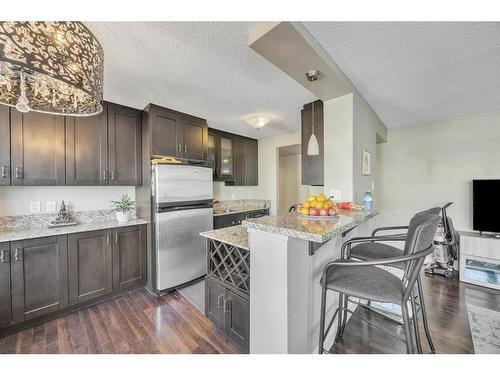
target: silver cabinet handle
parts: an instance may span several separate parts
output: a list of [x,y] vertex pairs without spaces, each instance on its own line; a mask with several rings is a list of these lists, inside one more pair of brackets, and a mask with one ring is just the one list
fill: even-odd
[[116,178],[115,173],[115,172],[113,169],[111,172],[111,180],[115,180],[115,176]]
[[109,245],[110,245],[111,242],[111,238],[110,234],[107,234],[106,237],[106,244]]
[[229,298],[230,299],[225,299],[224,302],[224,313],[229,313],[231,310],[231,299]]
[[221,301],[224,296],[224,294],[220,294],[222,295],[219,295],[217,301],[217,305],[218,309],[221,309],[222,308],[222,304]]
[[8,167],[6,166],[2,166],[1,169],[1,174],[2,178],[7,178],[7,173]]
[[23,177],[23,168],[18,166],[15,169],[15,175],[16,179],[22,179]]
[[115,233],[115,244],[118,244],[118,233]]
[[181,153],[182,151],[182,145],[180,144],[178,144],[178,153]]
[[107,172],[105,169],[103,172],[103,180],[105,181],[107,178]]
[[0,255],[0,263],[4,263],[8,262],[8,258],[7,260],[6,255],[7,254],[6,250],[1,250]]
[[15,251],[15,256],[14,256],[16,261],[18,262],[22,260],[22,256],[19,254],[23,251],[19,248],[16,248]]
[[184,153],[187,154],[187,145],[184,145]]

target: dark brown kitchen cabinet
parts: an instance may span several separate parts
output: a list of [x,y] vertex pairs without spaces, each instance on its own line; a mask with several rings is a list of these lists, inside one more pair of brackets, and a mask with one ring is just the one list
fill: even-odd
[[103,112],[98,115],[87,117],[66,117],[66,184],[72,186],[80,186],[84,185],[93,186],[108,185],[108,175],[107,171],[108,167],[107,158],[108,143],[107,106],[104,106]]
[[11,312],[11,293],[10,254],[10,250],[9,243],[7,242],[5,243],[0,243],[0,329],[6,327],[10,326],[12,321]]
[[[301,114],[301,141],[302,185],[313,185],[320,186],[324,185],[324,137],[323,114],[323,102],[319,100],[305,105],[304,104]],[[313,156],[307,156],[307,148],[310,137],[312,133],[312,129],[313,103],[314,105],[314,132],[317,138],[319,146],[319,155]]]
[[224,332],[226,336],[233,342],[246,354],[249,350],[249,319],[250,309],[248,296],[246,296],[242,293],[236,292],[217,281],[213,277],[207,276],[206,281],[206,315],[214,324],[218,328]]
[[220,131],[213,129],[209,129],[209,141],[210,145],[208,153],[209,166],[213,168],[213,177],[215,181],[233,181],[235,177],[234,173],[235,167],[235,153],[234,151],[235,147],[234,143],[236,136],[230,133]]
[[98,230],[100,231],[85,232],[68,235],[69,271],[69,304],[73,305],[97,298],[112,293],[112,255],[111,230]]
[[67,261],[67,236],[53,236],[48,237],[12,242],[10,244],[12,315],[13,325],[40,316],[59,311],[68,306]]
[[234,136],[235,152],[235,173],[234,184],[238,186],[258,186],[258,144],[257,140],[239,136]]
[[113,250],[113,291],[119,291],[129,289],[143,285],[146,280],[146,225],[140,226],[132,226],[114,229],[112,230]]
[[158,157],[169,156],[196,162],[205,162],[207,158],[207,151],[208,137],[206,120],[165,108],[152,104],[146,106],[144,118],[149,130],[151,157]]
[[0,186],[5,185],[10,185],[10,109],[6,106],[0,105]]
[[65,158],[64,145],[65,141],[64,120],[63,116],[43,114],[35,112],[21,113],[12,108],[11,113],[11,185],[65,185]]
[[142,177],[141,166],[141,112],[137,110],[114,104],[108,104],[108,157],[109,185],[123,185],[136,186],[141,184]]

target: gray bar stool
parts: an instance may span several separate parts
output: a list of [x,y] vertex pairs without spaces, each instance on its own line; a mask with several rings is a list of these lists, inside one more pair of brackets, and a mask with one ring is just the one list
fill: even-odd
[[[398,339],[406,343],[407,353],[414,353],[413,339],[408,309],[408,305],[410,301],[413,314],[411,319],[414,325],[416,309],[412,291],[422,267],[425,257],[433,251],[433,240],[440,217],[433,214],[421,214],[413,217],[410,223],[406,239],[405,248],[409,249],[406,255],[375,260],[359,261],[352,259],[339,259],[328,263],[324,268],[321,280],[322,290],[320,323],[319,344],[318,353],[324,353],[324,340],[337,317],[337,334],[334,342],[338,342],[346,323],[347,317],[347,311],[356,316],[356,312],[348,309],[349,297],[380,302],[393,303],[400,305],[402,311],[405,340],[381,326],[367,321],[369,323]],[[325,332],[325,314],[327,290],[339,292],[339,304]],[[393,265],[398,263],[403,271],[402,279],[376,266],[381,265]],[[366,241],[373,237],[359,237],[347,241],[342,247],[342,253],[350,243]],[[391,236],[385,236],[383,241],[392,241],[397,237]]]
[[[409,249],[406,243],[404,250],[386,244],[378,243],[380,241],[384,241],[381,236],[376,237],[376,234],[383,231],[402,230],[412,231],[414,229],[407,226],[389,226],[377,228],[372,232],[372,236],[377,239],[368,240],[351,247],[352,242],[346,245],[347,254],[342,253],[342,258],[353,258],[361,260],[374,260],[401,256],[408,254]],[[414,301],[422,313],[422,319],[425,333],[431,352],[435,354],[435,348],[430,333],[428,322],[423,290],[421,281],[420,272],[417,279],[418,302]],[[434,207],[424,211],[419,212],[414,216],[430,214],[439,215],[442,210],[440,207]],[[415,325],[415,330],[417,349],[420,354],[422,351],[418,329],[418,325]],[[408,233],[403,233],[390,236],[394,237],[393,241],[405,241]],[[401,268],[401,265],[395,264],[392,267]]]

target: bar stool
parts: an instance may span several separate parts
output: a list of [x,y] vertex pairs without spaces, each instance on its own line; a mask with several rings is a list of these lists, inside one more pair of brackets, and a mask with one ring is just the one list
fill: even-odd
[[[416,309],[412,292],[425,258],[434,250],[433,240],[440,217],[433,214],[423,214],[412,217],[406,237],[405,249],[409,249],[408,253],[401,256],[375,260],[359,261],[352,259],[338,259],[327,264],[324,268],[321,280],[322,291],[319,341],[318,353],[325,353],[323,346],[325,338],[337,317],[337,334],[334,342],[338,342],[346,323],[347,312],[357,316],[357,312],[348,309],[348,302],[350,297],[366,300],[397,304],[401,306],[405,338],[403,339],[381,326],[368,321],[368,323],[402,341],[406,343],[407,353],[414,353],[412,331],[410,327],[411,321],[416,324],[415,313]],[[325,332],[325,322],[327,290],[331,290],[339,293],[339,304]],[[402,279],[376,266],[399,264],[403,272]],[[362,237],[348,240],[342,247],[342,253],[349,243],[354,243],[358,241],[365,241],[372,237]],[[385,236],[383,240],[388,241],[394,240],[395,236]],[[412,318],[410,322],[408,307],[411,302]]]
[[[414,229],[407,226],[387,226],[374,229],[371,236],[377,239],[368,240],[351,247],[352,241],[346,247],[346,254],[342,253],[342,258],[353,258],[361,260],[374,260],[401,256],[406,255],[409,250],[406,245],[404,250],[385,244],[377,243],[384,240],[380,236],[376,236],[377,232],[399,230],[404,230],[411,231]],[[425,335],[432,353],[435,354],[435,348],[430,334],[421,279],[420,272],[417,278],[417,293],[418,302],[415,301],[416,305],[422,313],[422,318]],[[419,212],[414,216],[430,214],[439,215],[442,210],[440,207],[434,207],[424,211]],[[418,329],[418,325],[415,325],[416,344],[418,352],[422,354],[422,351]],[[405,241],[408,233],[393,234],[393,241]],[[392,266],[396,268],[402,268],[397,263]]]

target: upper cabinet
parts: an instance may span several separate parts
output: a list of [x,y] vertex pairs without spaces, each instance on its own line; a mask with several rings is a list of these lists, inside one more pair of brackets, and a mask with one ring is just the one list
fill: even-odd
[[65,133],[63,116],[51,115],[34,112],[22,113],[11,107],[11,185],[65,185],[65,161],[64,148]]
[[88,186],[111,185],[141,185],[141,111],[105,102],[102,114],[88,117],[67,117],[31,112],[22,114],[13,108],[0,106],[0,185],[33,185],[46,186],[51,185]]
[[[305,104],[301,112],[301,137],[302,185],[309,185],[324,186],[324,142],[323,109],[323,102],[319,100],[312,103]],[[313,109],[313,105],[314,103],[314,133],[317,138],[319,146],[319,155],[313,156],[307,156],[307,146],[312,133]]]
[[148,129],[150,139],[151,157],[159,157],[168,156],[195,162],[205,163],[207,159],[208,136],[206,120],[161,107],[156,105],[151,104],[146,107],[144,119]]
[[208,165],[214,170],[214,181],[224,181],[228,184],[238,186],[254,186],[258,185],[258,144],[257,140],[213,129],[209,129]]
[[0,105],[0,185],[10,185],[10,112],[9,107]]

